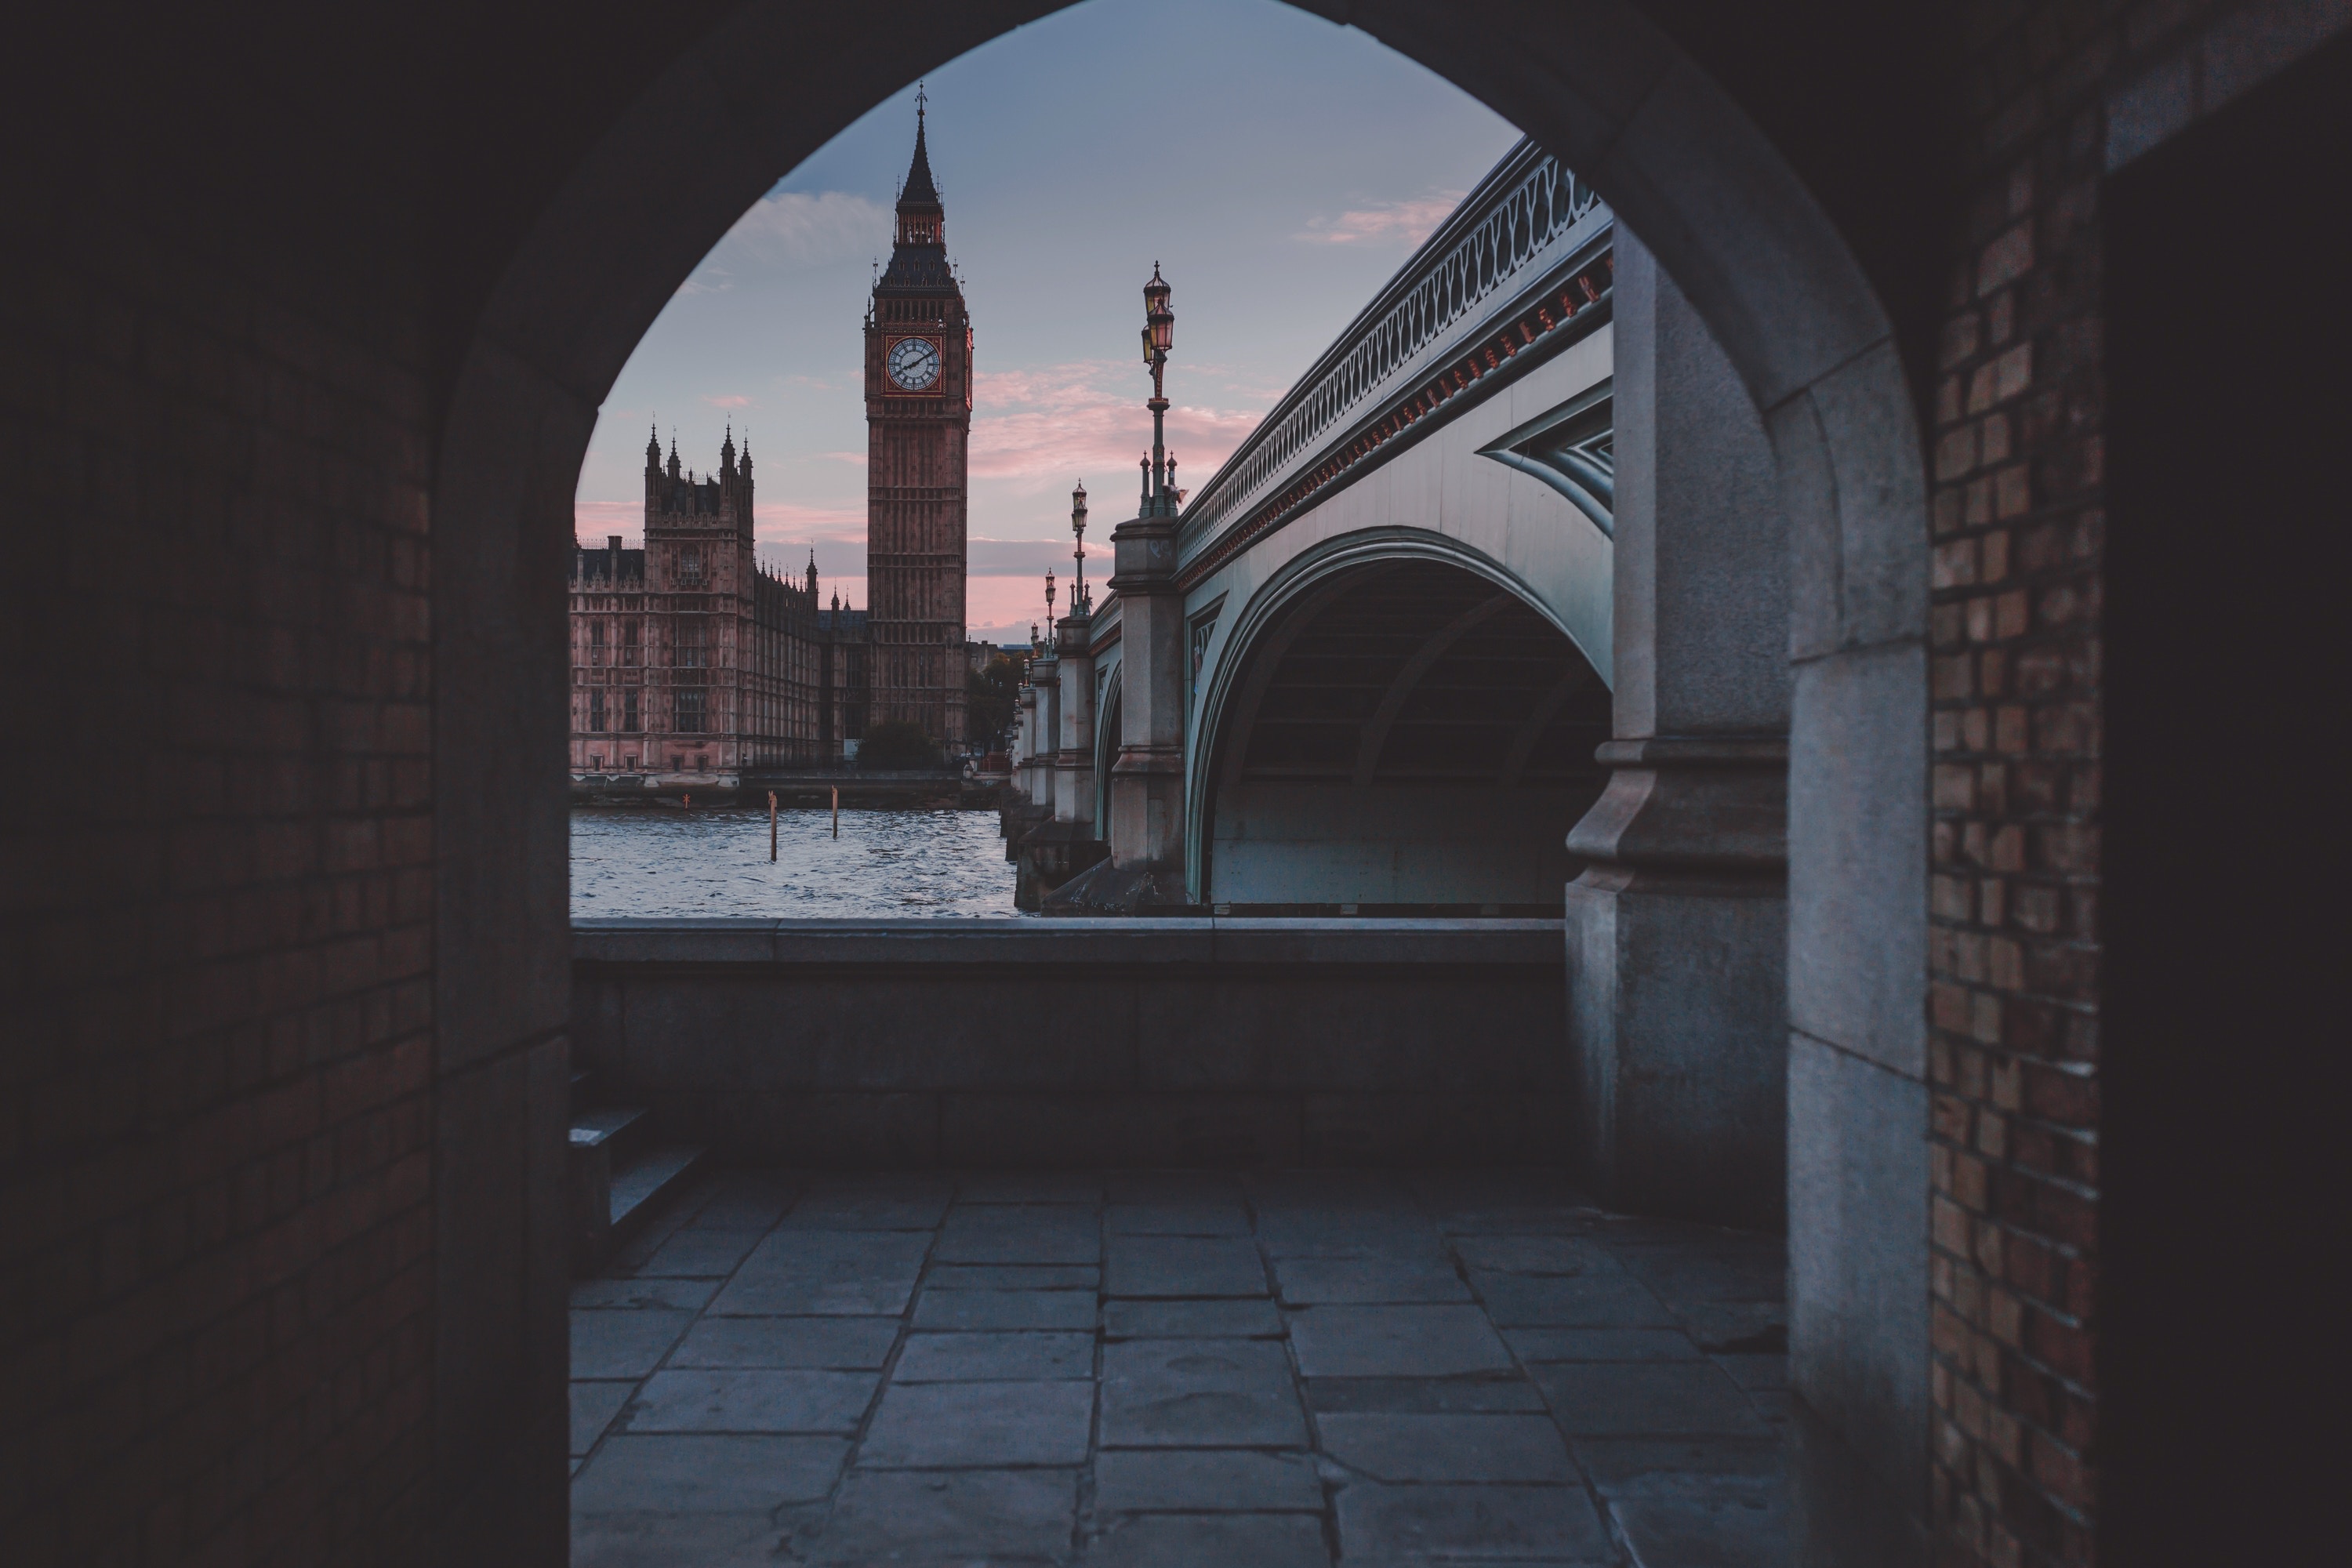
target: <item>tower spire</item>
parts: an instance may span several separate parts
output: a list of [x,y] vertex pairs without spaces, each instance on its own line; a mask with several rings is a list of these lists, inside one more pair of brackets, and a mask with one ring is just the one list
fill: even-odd
[[942,206],[928,156],[925,109],[927,96],[919,84],[918,105],[918,132],[909,168],[897,204],[898,223],[897,244],[942,245]]

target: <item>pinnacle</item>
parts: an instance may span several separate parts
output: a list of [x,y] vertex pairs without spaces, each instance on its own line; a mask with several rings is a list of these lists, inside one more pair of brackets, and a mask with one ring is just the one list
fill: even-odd
[[926,134],[922,112],[919,106],[918,135],[908,173],[898,200],[898,206],[903,209],[910,205],[939,206],[940,197],[928,158]]

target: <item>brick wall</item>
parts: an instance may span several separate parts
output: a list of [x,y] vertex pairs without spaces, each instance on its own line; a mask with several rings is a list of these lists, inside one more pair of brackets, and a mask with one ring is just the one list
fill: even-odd
[[1949,276],[1932,405],[1934,857],[1932,943],[1934,1512],[1940,1558],[1950,1563],[2078,1563],[2095,1561],[2099,1407],[2092,1362],[2098,1329],[2100,832],[2103,486],[2100,182],[2113,161],[2171,133],[2268,75],[2331,29],[2330,5],[2198,4],[2196,0],[2023,6],[2011,0],[1976,0],[1957,8],[1958,258]]
[[[10,691],[0,881],[0,1555],[11,1562],[358,1563],[413,1558],[424,1514],[431,1370],[432,864],[426,526],[430,429],[415,302],[396,284],[397,226],[352,227],[349,247],[303,254],[281,216],[212,208],[199,163],[110,181],[103,149],[47,163],[37,142],[11,178],[0,307],[0,509],[8,515],[9,663],[46,678]],[[332,268],[339,303],[322,307],[298,273]],[[295,241],[294,254],[271,258],[253,237]]]

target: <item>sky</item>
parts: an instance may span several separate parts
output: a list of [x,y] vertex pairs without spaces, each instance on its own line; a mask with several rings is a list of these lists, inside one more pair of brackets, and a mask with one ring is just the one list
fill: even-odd
[[[1149,375],[1140,360],[1141,287],[1157,261],[1175,292],[1168,437],[1185,489],[1202,485],[1417,245],[1518,138],[1507,121],[1371,38],[1272,0],[1091,0],[989,42],[928,78],[929,148],[975,331],[975,395],[971,443],[968,621],[974,638],[1018,641],[1044,614],[1043,574],[1070,575],[1069,490],[1082,479],[1089,489],[1088,581],[1107,575],[1109,528],[1135,511],[1139,458],[1150,444]],[[642,538],[642,455],[650,425],[697,474],[712,469],[728,424],[755,452],[760,557],[797,576],[814,551],[826,595],[866,605],[862,321],[876,260],[887,258],[895,194],[912,153],[916,83],[911,81],[774,185],[709,255],[661,312],[607,395],[580,477],[574,517],[582,542]]]

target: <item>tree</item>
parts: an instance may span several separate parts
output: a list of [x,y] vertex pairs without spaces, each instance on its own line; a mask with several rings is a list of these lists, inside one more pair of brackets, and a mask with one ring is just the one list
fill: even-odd
[[999,651],[982,670],[971,673],[968,679],[968,733],[987,749],[995,749],[1010,730],[1017,709],[1019,687],[1025,677],[1025,661]]
[[866,771],[937,770],[945,764],[938,747],[919,726],[904,721],[888,721],[869,727],[858,749],[857,763],[860,769]]

